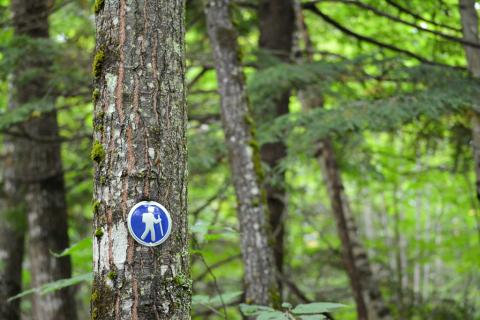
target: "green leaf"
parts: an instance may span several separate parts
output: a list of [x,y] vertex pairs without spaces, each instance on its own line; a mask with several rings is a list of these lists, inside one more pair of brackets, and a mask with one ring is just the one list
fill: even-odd
[[240,305],[240,311],[246,316],[251,316],[258,315],[262,312],[273,312],[276,311],[272,308],[264,306],[257,305],[241,304]]
[[214,306],[212,307],[220,306],[223,304],[229,304],[233,302],[239,297],[241,296],[243,292],[241,291],[237,291],[233,292],[224,293],[220,296],[221,295],[218,295],[211,297],[204,295],[194,295],[192,298],[192,304],[195,305],[205,305]]
[[84,273],[86,274],[81,274],[70,278],[62,279],[55,281],[47,283],[39,287],[35,288],[29,289],[9,298],[7,301],[9,302],[23,297],[34,293],[38,293],[41,295],[47,294],[61,289],[67,287],[75,285],[82,282],[88,282],[92,281],[93,277],[93,273]]
[[287,302],[283,302],[281,306],[282,306],[282,308],[290,310],[291,308],[292,310],[292,304]]
[[192,305],[208,305],[210,300],[210,297],[205,295],[193,295],[192,298]]
[[288,316],[286,314],[279,311],[262,311],[264,312],[260,312],[257,318],[257,320],[288,320]]
[[322,302],[314,302],[316,303],[303,304],[297,305],[292,311],[292,313],[297,314],[317,314],[331,311],[338,308],[345,307],[345,305],[336,303]]
[[320,314],[321,315],[304,315],[300,316],[300,319],[303,320],[323,320],[327,318],[325,316]]
[[91,237],[87,237],[74,244],[68,248],[64,249],[61,253],[56,253],[51,251],[51,253],[54,257],[58,258],[69,255],[76,252],[80,251],[86,248],[91,248],[92,244],[92,239]]
[[220,295],[215,296],[210,299],[210,304],[215,305],[221,305],[223,299],[223,304],[228,304],[234,302],[236,299],[237,298],[241,296],[243,292],[241,291],[237,291],[235,292],[223,293],[220,297]]

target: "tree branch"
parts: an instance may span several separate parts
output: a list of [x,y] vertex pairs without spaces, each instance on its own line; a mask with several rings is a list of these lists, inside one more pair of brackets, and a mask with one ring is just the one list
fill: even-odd
[[[453,36],[440,32],[433,30],[428,29],[411,22],[402,19],[392,15],[377,8],[369,5],[357,0],[335,0],[335,2],[341,2],[341,3],[354,5],[358,7],[372,12],[377,15],[391,20],[414,28],[420,31],[432,34],[441,37],[450,41],[477,48],[480,48],[480,44],[473,42],[465,40],[459,37]],[[310,1],[312,2],[305,3],[305,5],[314,4],[318,3],[320,1]]]
[[347,28],[339,23],[316,7],[315,3],[310,3],[304,4],[304,8],[311,11],[322,18],[326,22],[347,35],[355,38],[361,41],[367,42],[383,48],[384,48],[406,55],[426,64],[439,66],[461,70],[465,70],[465,67],[446,65],[448,64],[439,63],[428,59],[408,50],[400,48],[390,44],[381,42],[373,38],[359,34],[354,31]]
[[213,269],[220,267],[231,262],[240,258],[242,257],[240,256],[242,255],[238,254],[226,258],[226,259],[221,260],[213,264],[201,274],[193,280],[195,281],[195,282],[203,280],[204,278],[210,274]]
[[411,16],[414,18],[419,20],[433,25],[439,27],[447,29],[458,32],[459,32],[463,31],[459,28],[457,28],[450,26],[438,23],[434,21],[426,19],[419,15],[398,4],[392,0],[385,0],[387,3],[396,8],[401,12],[402,12]]

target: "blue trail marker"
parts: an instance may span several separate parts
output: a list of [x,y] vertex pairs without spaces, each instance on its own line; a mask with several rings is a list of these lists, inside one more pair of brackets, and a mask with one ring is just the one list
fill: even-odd
[[156,246],[164,242],[170,235],[172,227],[172,221],[169,212],[159,203],[152,201],[142,201],[133,206],[130,211],[128,217],[128,228],[130,233],[135,240],[141,244],[147,246]]

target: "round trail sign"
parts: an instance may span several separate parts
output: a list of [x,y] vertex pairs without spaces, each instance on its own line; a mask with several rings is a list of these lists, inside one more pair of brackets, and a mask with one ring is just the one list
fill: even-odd
[[130,211],[128,217],[128,228],[130,233],[135,240],[141,244],[147,246],[156,246],[164,242],[169,237],[172,227],[172,221],[169,213],[165,207],[158,203],[153,201],[142,201],[133,206]]

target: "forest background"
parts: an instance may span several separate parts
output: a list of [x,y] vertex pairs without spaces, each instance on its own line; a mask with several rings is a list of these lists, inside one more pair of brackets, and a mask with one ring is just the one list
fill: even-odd
[[[480,319],[480,215],[476,187],[475,162],[472,150],[472,119],[480,92],[478,83],[468,71],[459,5],[456,0],[402,1],[345,0],[292,2],[295,22],[290,49],[285,52],[262,47],[260,24],[267,23],[281,34],[285,21],[262,20],[259,1],[233,1],[232,18],[239,35],[240,55],[260,145],[282,142],[287,151],[274,168],[263,163],[268,185],[284,192],[281,200],[285,207],[281,220],[284,225],[283,269],[281,278],[282,300],[293,305],[317,301],[346,304],[333,313],[336,319],[356,319],[355,303],[341,256],[342,246],[338,235],[327,189],[318,159],[327,138],[335,155],[361,242],[368,253],[371,268],[386,302],[396,319]],[[193,319],[240,319],[243,273],[235,197],[220,117],[219,94],[202,1],[188,0],[186,4],[186,47],[188,102],[189,221],[192,240]],[[51,59],[48,82],[54,95],[59,125],[68,210],[68,235],[72,246],[64,252],[50,253],[71,257],[73,278],[32,289],[29,259],[23,261],[22,276],[21,313],[27,320],[32,312],[31,297],[35,290],[47,292],[63,285],[72,285],[79,319],[86,319],[90,311],[92,259],[92,219],[93,165],[90,157],[93,141],[92,66],[95,45],[94,2],[85,0],[51,1],[49,9],[49,38],[34,52]],[[10,74],[28,54],[27,40],[14,37],[9,0],[0,0],[0,125],[1,149],[12,134],[11,127],[50,111],[37,104],[26,104],[13,112],[8,110]],[[272,108],[287,92],[288,110],[282,113],[271,112]],[[314,101],[312,108],[305,107],[305,100]]]

